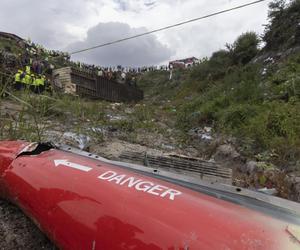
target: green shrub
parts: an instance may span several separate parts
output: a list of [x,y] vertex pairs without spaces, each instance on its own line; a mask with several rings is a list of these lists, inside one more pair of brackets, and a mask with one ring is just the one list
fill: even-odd
[[141,105],[136,107],[132,115],[131,116],[136,120],[139,122],[150,121],[153,116],[154,112],[152,107],[144,105]]
[[[208,82],[205,84],[208,85],[207,83],[220,79],[227,73],[228,69],[232,64],[231,57],[229,52],[225,50],[221,50],[214,53],[213,54],[209,60],[207,59],[203,60],[201,64],[195,67],[191,70],[191,74],[190,74],[192,79],[204,82]],[[205,87],[201,89],[204,91]]]
[[246,32],[238,37],[236,41],[231,45],[227,45],[228,48],[232,57],[233,62],[236,64],[240,64],[245,65],[251,61],[258,53],[259,51],[258,47],[260,42],[258,36],[255,32]]
[[133,121],[131,120],[120,120],[112,122],[111,121],[111,125],[116,128],[124,132],[134,132],[136,128],[136,127]]
[[257,115],[258,111],[257,107],[252,105],[246,104],[237,104],[231,106],[220,114],[220,124],[219,126],[224,128],[228,131],[232,131],[236,129],[240,129],[241,127],[246,125],[251,118]]
[[281,142],[282,143],[290,145],[295,145],[300,142],[299,133],[300,135],[300,115],[299,111],[300,105],[292,106],[287,103],[271,102],[272,103],[267,103],[260,107],[258,113],[250,118],[246,124],[240,127],[237,134],[251,138],[252,138],[256,141],[256,145],[264,149],[276,148],[280,147]]
[[285,50],[291,48],[300,44],[300,29],[299,25],[300,19],[299,14],[300,4],[300,0],[293,0],[288,4],[283,0],[277,0],[270,3],[269,8],[270,8],[269,15],[269,23],[266,27],[263,37],[265,44],[264,50],[268,51],[272,51]]

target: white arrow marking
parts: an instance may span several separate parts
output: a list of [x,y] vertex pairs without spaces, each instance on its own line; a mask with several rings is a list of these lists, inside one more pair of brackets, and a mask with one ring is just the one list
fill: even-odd
[[87,172],[93,169],[90,167],[85,166],[78,164],[70,162],[67,160],[54,160],[54,163],[56,167],[60,165],[66,166],[72,168],[83,171]]

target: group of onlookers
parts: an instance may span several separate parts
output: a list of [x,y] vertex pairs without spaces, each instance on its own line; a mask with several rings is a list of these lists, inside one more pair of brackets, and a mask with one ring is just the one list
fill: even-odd
[[70,66],[86,73],[101,77],[120,83],[136,86],[136,83],[138,75],[153,71],[170,71],[170,80],[172,77],[173,65],[152,66],[138,67],[124,67],[120,66],[112,67],[102,67],[79,62],[70,61],[70,55],[67,53],[52,50],[48,50],[41,46],[33,43],[29,40],[27,40],[24,54],[19,54],[19,64],[22,69],[18,70],[15,76],[15,87],[18,91],[24,88],[29,88],[36,93],[41,92],[45,89],[46,75],[50,76],[52,74],[52,70],[56,67],[61,67]]
[[71,60],[70,64],[72,67],[84,72],[88,74],[95,75],[101,77],[103,77],[109,80],[130,85],[136,86],[136,83],[138,75],[151,71],[170,71],[172,68],[172,66],[164,66],[166,65],[158,66],[133,67],[124,67],[120,66],[112,67],[102,67],[79,62],[72,62]]
[[42,74],[39,74],[35,71],[34,71],[30,65],[26,65],[24,69],[20,69],[16,72],[14,80],[14,86],[16,90],[29,89],[33,92],[36,93],[42,93],[45,89],[47,83],[46,76]]

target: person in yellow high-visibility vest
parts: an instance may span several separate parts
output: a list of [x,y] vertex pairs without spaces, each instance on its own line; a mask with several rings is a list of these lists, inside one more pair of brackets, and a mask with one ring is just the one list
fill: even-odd
[[22,89],[27,87],[26,78],[25,79],[26,73],[22,71],[21,76],[21,81]]
[[22,72],[23,71],[19,70],[18,71],[15,75],[15,79],[14,86],[16,90],[21,90],[22,85],[21,82],[21,76]]
[[25,65],[25,70],[26,74],[30,75],[31,73],[31,66],[27,65],[26,67]]
[[32,80],[31,75],[26,73],[25,78],[24,76],[25,79],[25,83],[26,89],[30,89],[31,83],[32,85]]
[[40,92],[42,93],[45,89],[45,85],[46,79],[45,75],[42,75],[40,81]]
[[36,79],[36,93],[42,93],[44,90],[45,78],[42,76],[38,76]]

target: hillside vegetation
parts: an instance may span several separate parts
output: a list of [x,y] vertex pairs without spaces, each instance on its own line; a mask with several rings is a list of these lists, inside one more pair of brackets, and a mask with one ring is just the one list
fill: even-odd
[[204,58],[200,64],[188,70],[175,70],[172,81],[169,81],[169,72],[150,72],[142,76],[139,82],[140,86],[145,90],[146,96],[151,102],[169,100],[176,110],[176,127],[185,133],[191,129],[197,127],[211,126],[216,133],[220,133],[237,139],[237,143],[244,155],[251,156],[258,154],[263,154],[271,161],[281,166],[291,163],[295,165],[300,158],[300,47],[300,15],[300,1],[296,0],[289,3],[282,1],[275,1],[270,4],[269,21],[261,38],[253,32],[244,33],[232,44],[227,44],[224,49],[216,52],[209,58]]

